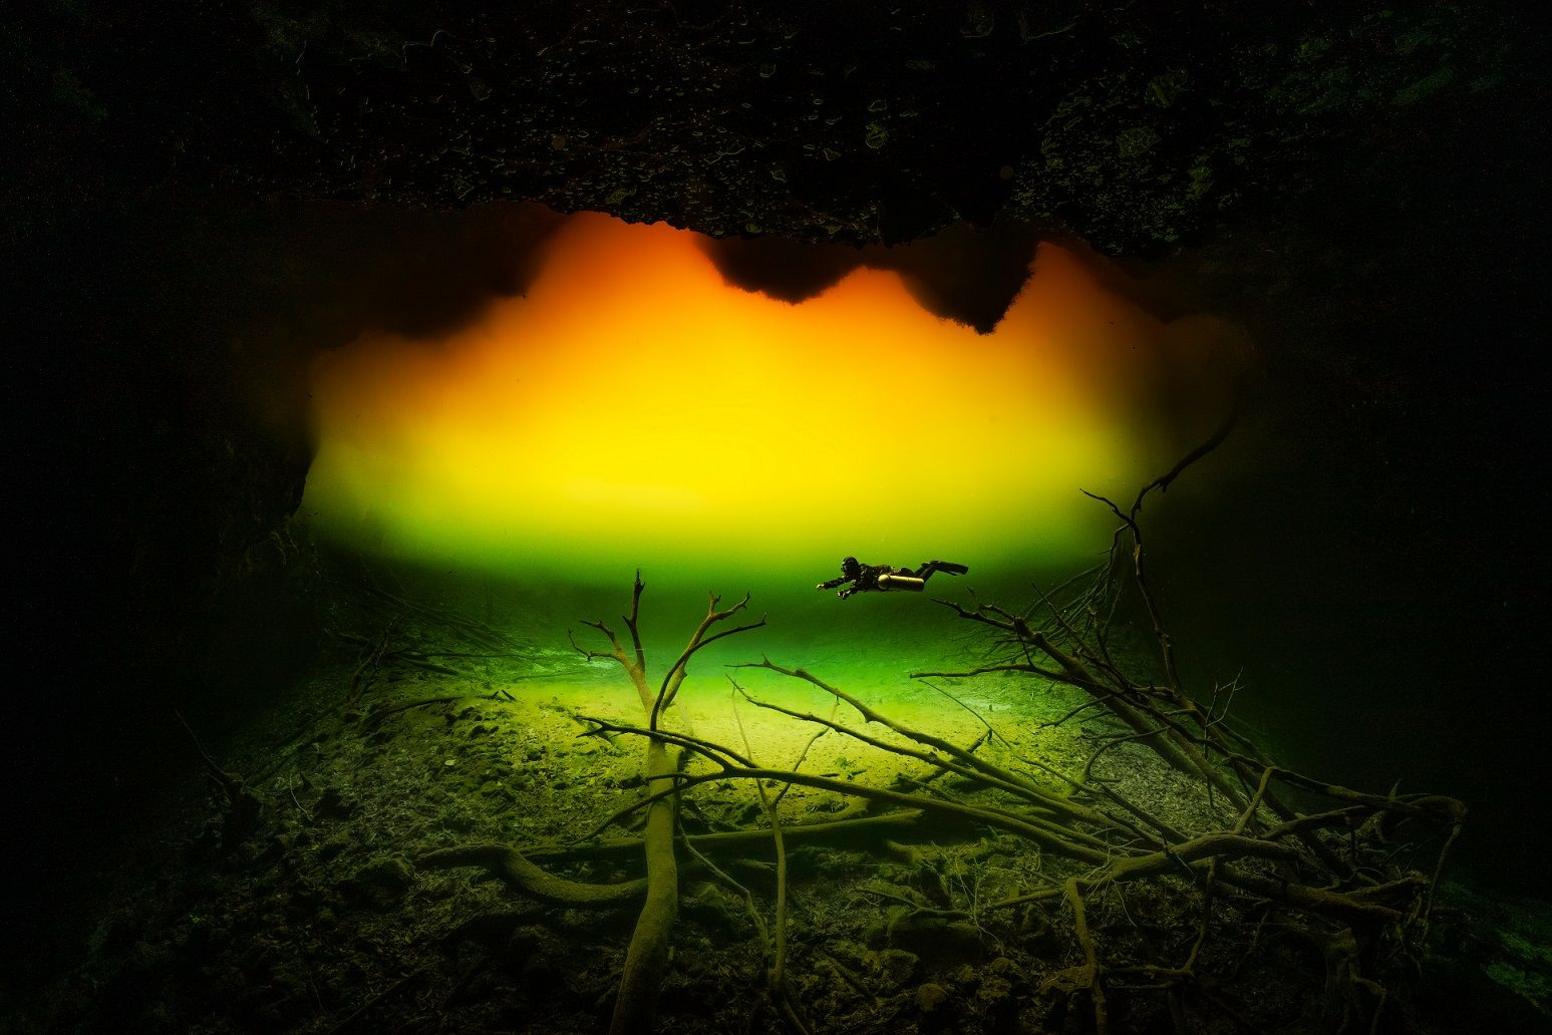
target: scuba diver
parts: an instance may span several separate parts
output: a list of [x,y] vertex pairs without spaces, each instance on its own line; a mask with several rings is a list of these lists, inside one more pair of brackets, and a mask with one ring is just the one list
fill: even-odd
[[954,575],[966,574],[969,569],[965,565],[935,560],[924,563],[915,569],[897,568],[887,565],[861,565],[856,558],[848,556],[841,561],[841,576],[819,584],[815,589],[824,590],[841,587],[836,595],[843,600],[856,592],[877,591],[923,591],[927,578],[939,571]]

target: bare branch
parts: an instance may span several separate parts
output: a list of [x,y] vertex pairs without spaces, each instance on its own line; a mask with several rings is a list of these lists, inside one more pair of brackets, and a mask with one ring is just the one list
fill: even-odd
[[638,626],[638,621],[640,600],[645,587],[638,567],[634,578],[631,603],[629,612],[623,619],[629,631],[634,651],[637,667],[644,671],[646,666],[646,661]]
[[747,591],[743,598],[731,608],[719,611],[717,608],[721,598],[715,594],[710,594],[707,613],[692,635],[686,648],[664,675],[660,688],[650,708],[650,728],[657,729],[662,709],[671,704],[687,673],[687,664],[691,657],[705,646],[720,639],[762,627],[767,623],[764,616],[757,622],[723,631],[709,637],[705,635],[714,625],[727,620],[746,608],[751,596]]

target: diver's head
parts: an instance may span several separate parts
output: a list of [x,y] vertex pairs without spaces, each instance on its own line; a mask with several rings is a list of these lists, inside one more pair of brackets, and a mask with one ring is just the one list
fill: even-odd
[[841,563],[841,571],[844,577],[850,579],[854,579],[860,574],[861,570],[860,564],[856,558],[851,556],[846,556]]

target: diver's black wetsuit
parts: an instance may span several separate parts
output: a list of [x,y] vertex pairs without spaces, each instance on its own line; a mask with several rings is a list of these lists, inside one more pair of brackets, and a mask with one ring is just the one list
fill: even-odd
[[845,557],[841,563],[842,576],[819,584],[816,589],[823,590],[841,587],[837,594],[842,600],[857,592],[880,591],[921,591],[932,574],[940,571],[955,575],[966,574],[969,569],[966,565],[936,560],[925,562],[916,569],[898,568],[887,565],[867,565],[859,563],[855,557]]

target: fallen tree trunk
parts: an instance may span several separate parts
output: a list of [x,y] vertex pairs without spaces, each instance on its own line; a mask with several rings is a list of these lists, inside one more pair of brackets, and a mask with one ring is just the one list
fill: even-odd
[[[678,909],[678,868],[674,850],[677,802],[671,795],[655,801],[648,810],[643,840],[647,869],[644,902],[629,945],[610,1027],[611,1035],[634,1035],[651,1031],[656,1014],[658,995],[669,962],[669,940]],[[671,786],[678,772],[678,752],[657,741],[648,741],[646,759],[646,786],[649,791]]]

